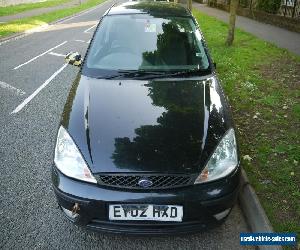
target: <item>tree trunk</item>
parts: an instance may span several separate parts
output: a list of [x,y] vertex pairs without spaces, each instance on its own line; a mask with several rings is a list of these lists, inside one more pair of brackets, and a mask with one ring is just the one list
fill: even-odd
[[231,0],[230,5],[230,13],[229,28],[228,35],[226,43],[227,46],[231,46],[233,44],[234,38],[235,29],[236,15],[237,10],[239,2],[239,0]]
[[187,0],[187,6],[190,11],[192,11],[192,0]]
[[174,0],[174,3],[178,3],[178,0]]

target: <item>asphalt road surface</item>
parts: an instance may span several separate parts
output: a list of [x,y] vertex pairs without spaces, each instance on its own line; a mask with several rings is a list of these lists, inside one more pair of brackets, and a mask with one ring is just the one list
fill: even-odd
[[51,185],[50,174],[55,138],[62,109],[72,82],[78,72],[78,68],[64,65],[63,55],[71,51],[77,51],[84,54],[99,18],[113,2],[109,1],[86,13],[20,38],[0,44],[0,175],[0,249],[160,249],[243,249],[239,244],[239,233],[248,231],[245,221],[238,206],[236,206],[225,224],[218,228],[211,231],[193,235],[162,237],[131,237],[101,234],[83,230],[73,225],[66,220],[58,208]]

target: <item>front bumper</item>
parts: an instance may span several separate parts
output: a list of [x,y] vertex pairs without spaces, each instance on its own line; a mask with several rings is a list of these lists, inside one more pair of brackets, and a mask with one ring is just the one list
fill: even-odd
[[[76,225],[84,226],[90,229],[112,233],[156,235],[180,233],[186,233],[202,231],[221,224],[226,218],[217,220],[214,215],[218,214],[228,209],[231,209],[235,203],[239,190],[240,170],[238,167],[237,171],[230,176],[221,180],[210,183],[166,190],[129,190],[115,189],[74,180],[65,176],[54,167],[52,169],[52,177],[54,189],[59,205],[67,210],[71,210],[75,203],[78,203],[80,209],[77,213],[77,217],[73,221]],[[173,205],[180,205],[184,207],[183,222],[138,221],[109,221],[108,216],[108,210],[109,204],[150,204]]]

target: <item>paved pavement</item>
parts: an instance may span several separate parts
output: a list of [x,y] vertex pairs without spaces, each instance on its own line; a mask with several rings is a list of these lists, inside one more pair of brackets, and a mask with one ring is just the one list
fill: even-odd
[[[262,23],[246,17],[238,16],[236,22],[236,26],[266,41],[273,43],[279,47],[284,48],[295,54],[300,55],[300,33],[293,32],[279,27],[268,24]],[[193,7],[198,9],[204,13],[211,16],[215,17],[218,19],[228,23],[229,19],[229,13],[218,9],[209,7],[205,4],[200,4],[193,1]]]
[[11,21],[18,19],[30,17],[39,15],[62,9],[66,8],[70,8],[75,7],[81,4],[82,3],[88,1],[86,0],[72,0],[72,1],[61,4],[56,6],[41,8],[34,9],[22,12],[12,15],[4,16],[0,16],[0,23],[4,22],[3,23]]
[[198,234],[176,237],[138,237],[138,238],[100,234],[86,231],[71,224],[64,218],[57,206],[51,184],[50,175],[50,167],[52,163],[55,138],[61,113],[72,81],[78,72],[78,68],[70,66],[65,67],[63,55],[70,51],[78,51],[84,54],[95,25],[100,17],[112,2],[108,1],[89,12],[32,34],[0,44],[0,167],[0,249],[160,249],[243,249],[239,244],[239,233],[249,231],[238,206],[236,206],[225,224],[218,228],[211,231]]

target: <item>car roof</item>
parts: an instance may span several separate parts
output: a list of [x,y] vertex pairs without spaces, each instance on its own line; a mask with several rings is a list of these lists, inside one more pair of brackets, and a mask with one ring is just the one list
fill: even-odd
[[128,2],[118,5],[112,7],[106,14],[107,15],[111,15],[132,14],[149,14],[153,16],[191,16],[191,12],[179,4],[172,3],[168,2],[164,2],[144,1],[139,1],[137,2]]

